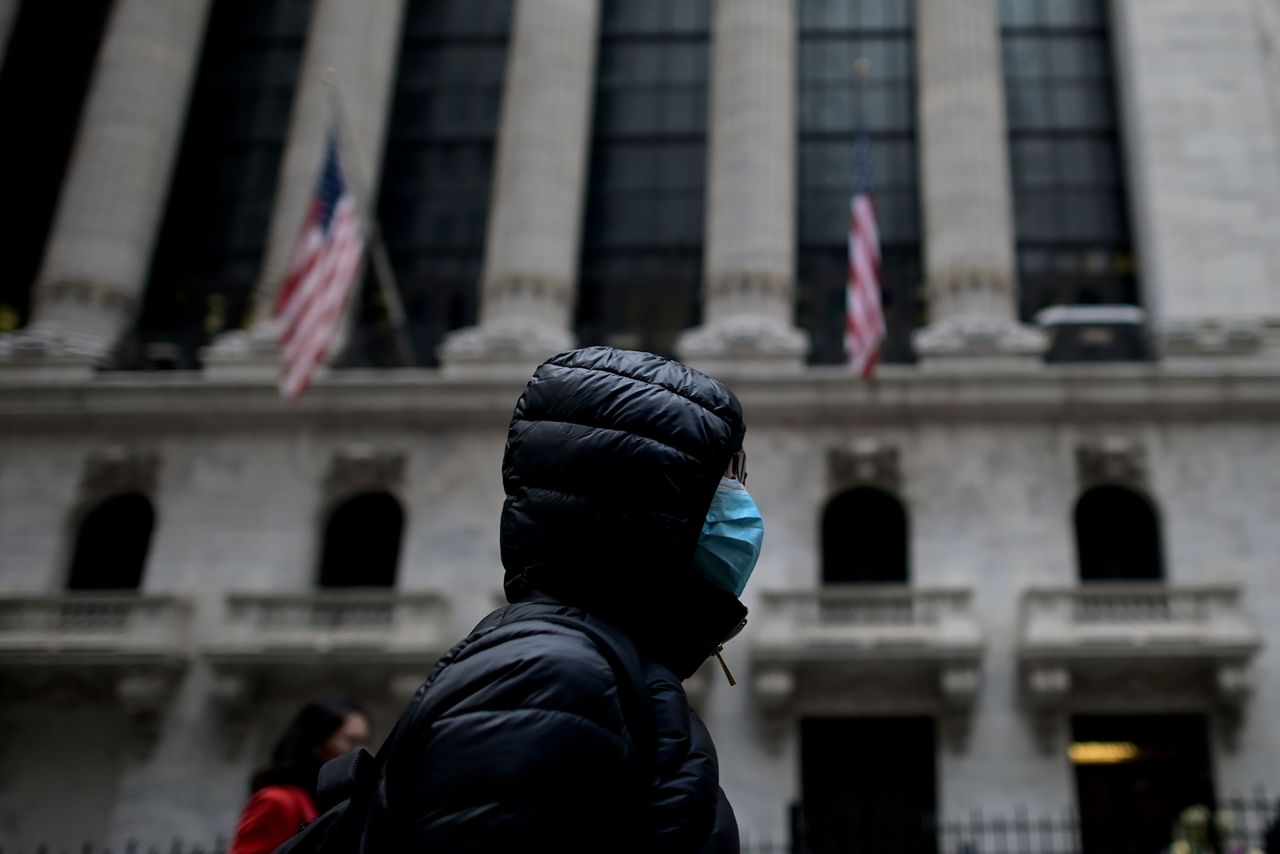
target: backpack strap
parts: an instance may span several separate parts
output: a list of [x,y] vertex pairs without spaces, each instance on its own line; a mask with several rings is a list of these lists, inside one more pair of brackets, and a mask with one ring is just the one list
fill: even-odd
[[373,798],[377,788],[378,778],[388,759],[396,750],[405,719],[411,717],[423,699],[418,695],[412,704],[402,715],[374,755],[365,748],[356,749],[329,760],[322,765],[317,779],[316,802],[318,815],[345,801],[350,799],[351,805],[347,810],[354,815],[361,812]]
[[586,634],[591,638],[609,663],[616,677],[625,724],[632,735],[635,748],[631,761],[635,780],[640,791],[645,792],[652,784],[656,770],[656,725],[652,699],[644,675],[641,659],[634,643],[618,629],[595,617],[576,618],[560,614],[532,614],[526,617],[507,622],[536,621],[548,622],[569,627]]

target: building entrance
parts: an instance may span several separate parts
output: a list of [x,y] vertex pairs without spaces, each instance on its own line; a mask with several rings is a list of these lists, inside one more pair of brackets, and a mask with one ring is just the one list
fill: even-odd
[[1075,772],[1083,848],[1085,854],[1122,854],[1164,851],[1169,845],[1173,825],[1182,809],[1195,804],[1213,805],[1214,799],[1208,744],[1207,720],[1201,715],[1132,715],[1128,716],[1077,716],[1072,719],[1073,742],[1070,753]]
[[807,719],[801,722],[801,751],[803,814],[808,854],[851,854],[855,852],[900,852],[904,854],[935,854],[937,847],[933,825],[936,808],[936,786],[935,721],[930,717]]

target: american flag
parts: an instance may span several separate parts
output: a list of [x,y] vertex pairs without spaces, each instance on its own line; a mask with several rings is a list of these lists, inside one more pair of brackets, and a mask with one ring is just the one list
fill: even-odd
[[364,239],[355,200],[342,173],[337,135],[330,132],[323,168],[284,282],[274,308],[274,316],[279,320],[283,363],[279,384],[281,394],[288,398],[297,398],[306,390],[316,370],[323,362],[340,323],[363,257]]
[[865,379],[872,379],[879,360],[881,344],[885,336],[885,323],[881,300],[880,264],[881,260],[878,228],[870,187],[870,143],[865,130],[859,130],[854,147],[853,188],[850,206],[850,220],[848,238],[848,277],[846,290],[845,343],[846,355],[850,365]]

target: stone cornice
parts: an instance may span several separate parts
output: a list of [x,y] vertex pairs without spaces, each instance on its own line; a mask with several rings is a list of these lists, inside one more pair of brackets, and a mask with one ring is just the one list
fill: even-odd
[[[1023,371],[952,371],[904,366],[884,366],[873,384],[861,383],[841,367],[818,367],[774,374],[721,375],[740,397],[751,425],[807,427],[945,422],[989,423],[1008,422],[1095,423],[1099,421],[1247,421],[1280,420],[1280,365],[1237,363],[1190,362],[1093,366],[1042,366]],[[117,429],[147,432],[259,430],[267,427],[350,430],[474,427],[503,431],[528,373],[507,371],[453,378],[435,370],[346,371],[316,384],[300,402],[283,401],[269,381],[221,380],[193,374],[99,375],[87,380],[24,379],[19,373],[0,372],[0,433]]]

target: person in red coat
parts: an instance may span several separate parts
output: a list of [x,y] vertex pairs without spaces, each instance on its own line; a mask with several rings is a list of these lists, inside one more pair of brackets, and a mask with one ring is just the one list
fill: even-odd
[[277,743],[269,766],[255,774],[251,783],[251,795],[241,814],[229,854],[268,854],[296,833],[302,825],[316,819],[315,793],[319,768],[328,760],[363,746],[368,742],[369,728],[368,716],[359,706],[340,696],[316,699],[303,708]]

